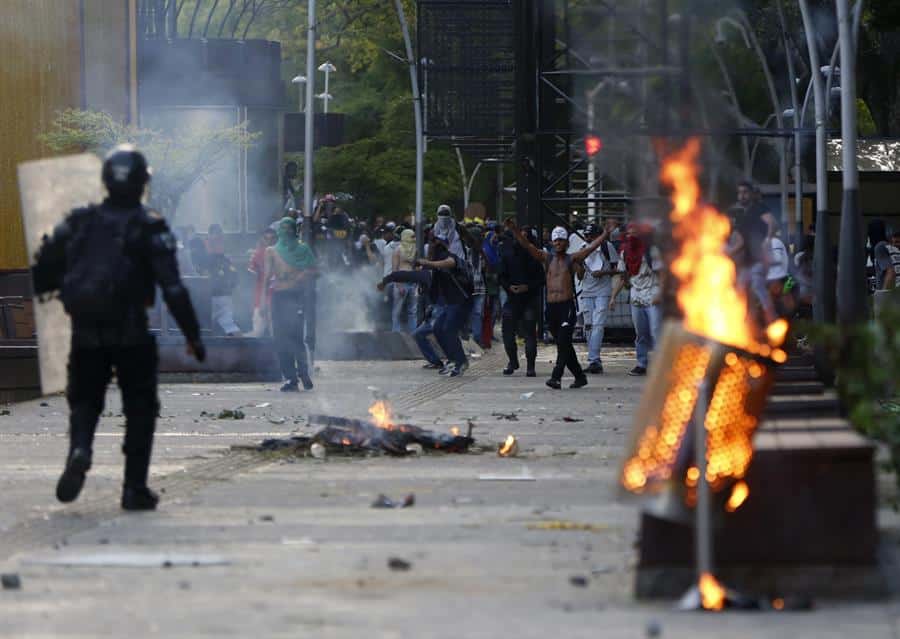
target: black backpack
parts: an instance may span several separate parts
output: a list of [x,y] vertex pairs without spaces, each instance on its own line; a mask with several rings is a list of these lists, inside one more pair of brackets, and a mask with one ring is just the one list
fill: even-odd
[[66,248],[66,270],[60,292],[60,298],[67,313],[80,319],[109,320],[119,320],[127,309],[136,303],[136,292],[140,288],[135,280],[136,266],[134,255],[136,240],[139,233],[138,216],[126,213],[108,214],[98,207],[74,211],[71,220],[74,227],[72,236]]

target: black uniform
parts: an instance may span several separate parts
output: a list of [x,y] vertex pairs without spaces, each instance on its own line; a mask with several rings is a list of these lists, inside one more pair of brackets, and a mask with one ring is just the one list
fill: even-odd
[[[32,270],[35,293],[39,295],[58,290],[72,320],[72,337],[68,373],[67,399],[70,407],[70,450],[67,467],[56,493],[61,501],[73,501],[77,496],[88,468],[96,425],[103,410],[106,390],[114,370],[121,392],[126,424],[123,452],[126,456],[122,507],[129,508],[128,495],[138,495],[136,509],[155,507],[155,497],[146,487],[155,423],[159,408],[157,393],[157,353],[155,339],[149,332],[146,308],[153,304],[156,286],[160,286],[165,301],[198,359],[204,357],[197,319],[187,291],[180,279],[175,252],[175,240],[165,220],[132,199],[108,198],[102,205],[73,211],[54,231],[52,237],[45,237]],[[66,304],[66,276],[76,272],[88,252],[99,249],[121,251],[130,265],[127,293],[118,316],[112,317]],[[113,231],[106,246],[84,245],[91,223]]]
[[[525,341],[525,350],[528,375],[533,376],[537,351],[537,323],[540,311],[541,290],[544,285],[545,275],[544,270],[510,234],[503,234],[499,248],[500,263],[498,269],[498,278],[501,285],[507,293],[507,299],[502,310],[502,335],[505,350],[509,359],[509,364],[504,373],[511,374],[518,366],[518,356],[516,340],[517,333],[521,335]],[[524,293],[513,293],[508,289],[512,285],[528,285],[528,290]]]

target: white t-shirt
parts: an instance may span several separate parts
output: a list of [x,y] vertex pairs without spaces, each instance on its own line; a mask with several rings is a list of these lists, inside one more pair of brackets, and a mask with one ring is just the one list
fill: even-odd
[[[660,291],[660,282],[658,272],[662,270],[663,264],[659,250],[654,246],[649,249],[649,256],[645,255],[641,262],[638,273],[630,277],[631,288],[630,293],[630,301],[633,306],[652,306]],[[626,272],[624,253],[620,253],[618,270],[622,273]]]
[[400,245],[400,243],[397,239],[388,244],[382,239],[378,239],[374,242],[378,248],[383,260],[383,276],[389,275],[393,270],[393,257],[394,253]]
[[783,279],[787,277],[789,272],[789,256],[786,248],[783,242],[777,236],[768,240],[767,246],[769,261],[769,267],[767,273],[767,280],[770,281]]
[[[608,296],[612,294],[612,275],[605,275],[597,278],[590,274],[595,271],[618,270],[618,255],[613,244],[609,242],[605,242],[586,258],[584,263],[585,269],[585,275],[582,281],[582,295],[587,297]],[[604,256],[604,247],[609,255],[609,262]]]

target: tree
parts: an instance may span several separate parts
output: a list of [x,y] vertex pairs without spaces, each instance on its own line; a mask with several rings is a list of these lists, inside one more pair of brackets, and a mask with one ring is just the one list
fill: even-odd
[[181,198],[197,182],[210,174],[226,155],[250,147],[260,134],[248,132],[246,121],[233,127],[218,129],[177,129],[167,133],[123,124],[105,112],[70,109],[59,112],[49,132],[40,137],[53,150],[63,152],[90,152],[103,156],[110,148],[123,143],[131,143],[143,152],[154,169],[150,192],[150,203],[173,222]]

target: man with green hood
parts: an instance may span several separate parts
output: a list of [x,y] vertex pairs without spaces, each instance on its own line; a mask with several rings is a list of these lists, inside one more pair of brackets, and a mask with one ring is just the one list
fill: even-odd
[[272,290],[271,303],[262,295],[260,307],[264,314],[271,312],[273,332],[280,368],[286,383],[280,389],[284,392],[298,392],[298,377],[307,391],[314,387],[309,375],[305,338],[305,302],[308,286],[314,286],[316,259],[310,248],[298,239],[296,219],[285,217],[280,222],[277,229],[277,243],[266,249],[264,281]]

